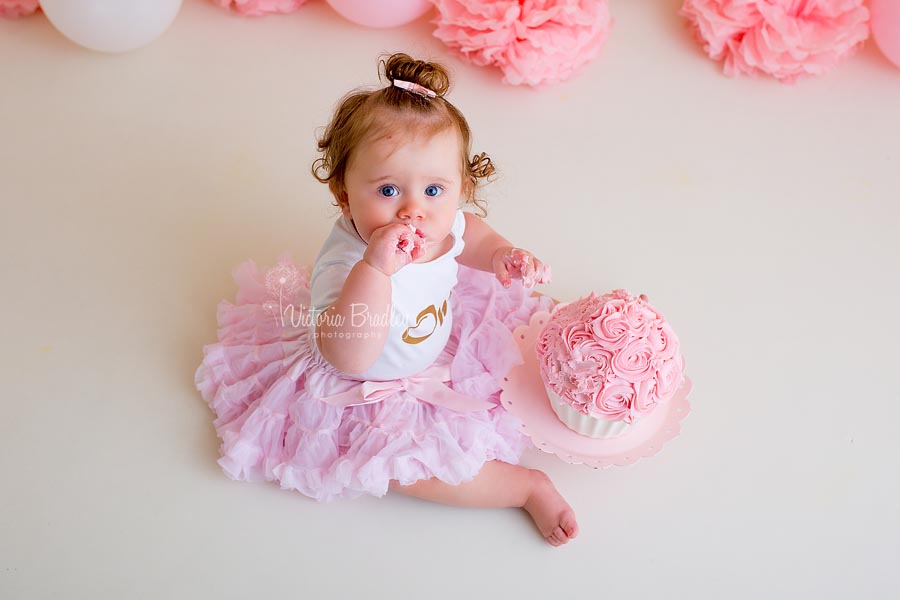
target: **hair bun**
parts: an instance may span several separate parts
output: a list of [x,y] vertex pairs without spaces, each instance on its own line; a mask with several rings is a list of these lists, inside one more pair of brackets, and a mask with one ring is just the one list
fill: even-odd
[[404,53],[397,53],[382,61],[383,75],[392,85],[395,80],[412,82],[434,91],[439,96],[444,96],[450,89],[450,80],[448,71],[440,64],[417,60]]

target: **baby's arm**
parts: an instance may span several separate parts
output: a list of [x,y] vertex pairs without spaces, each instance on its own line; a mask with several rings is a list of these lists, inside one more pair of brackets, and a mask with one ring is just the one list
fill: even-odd
[[[336,369],[349,374],[361,373],[373,365],[383,350],[389,325],[389,319],[375,318],[381,315],[390,315],[391,305],[391,282],[389,277],[361,259],[351,270],[336,301],[317,317],[316,340],[322,356]],[[364,317],[359,316],[365,308]]]
[[461,264],[484,271],[493,272],[504,286],[509,287],[512,279],[522,279],[527,287],[531,287],[536,283],[546,283],[550,281],[550,273],[549,266],[543,263],[528,251],[513,247],[509,241],[491,228],[484,220],[470,213],[465,213],[466,227],[464,234],[465,246],[458,259]]
[[323,357],[338,370],[351,374],[362,373],[374,364],[383,350],[390,327],[392,291],[390,276],[408,263],[419,258],[425,252],[420,237],[411,236],[408,226],[395,224],[380,228],[373,233],[363,258],[351,269],[335,302],[317,318],[317,345]]

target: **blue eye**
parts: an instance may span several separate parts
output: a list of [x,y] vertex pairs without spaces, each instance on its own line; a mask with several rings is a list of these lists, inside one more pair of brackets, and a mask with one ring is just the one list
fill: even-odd
[[429,185],[425,190],[425,196],[435,197],[440,195],[444,191],[443,188],[437,185]]
[[399,190],[393,185],[386,185],[379,188],[378,193],[384,197],[392,198],[399,194]]

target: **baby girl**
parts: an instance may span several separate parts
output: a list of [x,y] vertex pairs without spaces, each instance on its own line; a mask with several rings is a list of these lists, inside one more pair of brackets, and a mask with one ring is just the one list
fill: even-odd
[[[522,360],[511,331],[553,303],[548,297],[530,293],[532,285],[549,281],[549,269],[530,252],[515,247],[483,221],[484,201],[476,198],[477,186],[495,171],[486,154],[471,156],[471,133],[464,116],[446,98],[450,80],[444,67],[396,53],[382,63],[385,87],[349,93],[341,101],[317,145],[322,156],[312,165],[315,178],[327,184],[341,213],[318,255],[309,280],[301,276],[287,299],[311,316],[308,327],[273,327],[262,277],[251,262],[238,269],[238,304],[221,304],[219,342],[206,347],[204,361],[197,373],[197,385],[217,415],[216,428],[223,441],[220,465],[234,479],[274,481],[319,500],[397,492],[440,503],[476,507],[521,507],[529,513],[541,535],[553,546],[563,545],[579,533],[573,511],[544,473],[516,464],[529,443],[517,421],[498,402],[503,377]],[[303,273],[286,259],[277,268]]]

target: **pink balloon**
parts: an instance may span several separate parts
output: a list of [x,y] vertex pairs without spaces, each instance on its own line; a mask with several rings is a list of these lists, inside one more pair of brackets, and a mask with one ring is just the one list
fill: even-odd
[[871,0],[871,14],[870,18],[872,33],[879,48],[886,57],[897,66],[900,67],[900,0]]
[[427,0],[327,0],[328,4],[337,12],[345,18],[360,25],[375,28],[387,28],[399,26],[415,20],[428,11],[432,4]]

